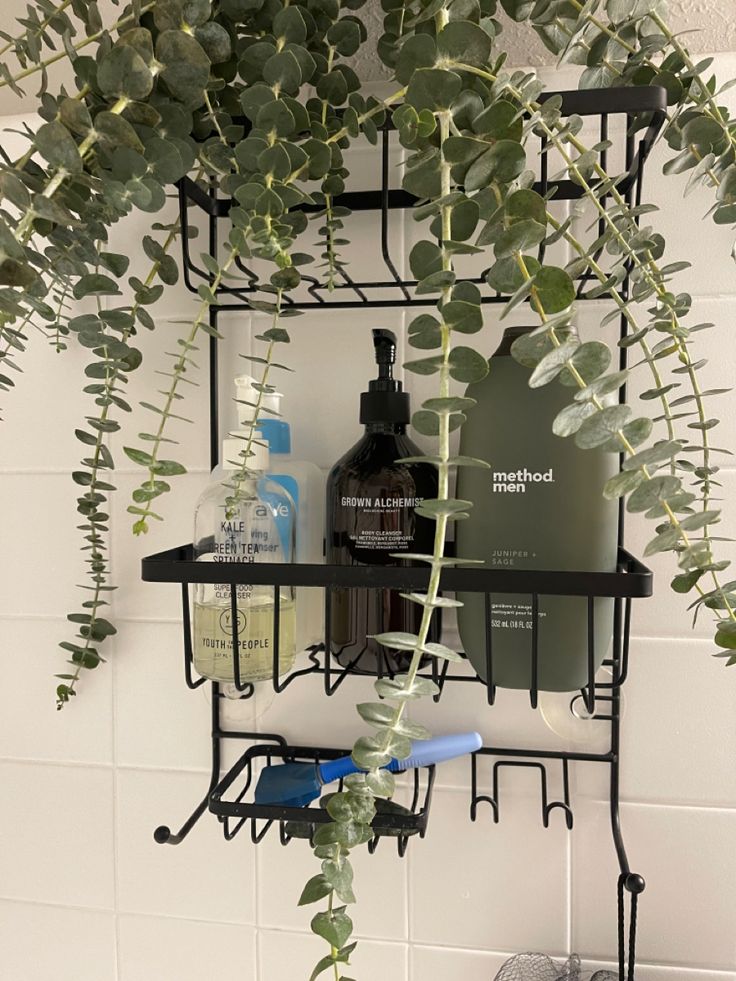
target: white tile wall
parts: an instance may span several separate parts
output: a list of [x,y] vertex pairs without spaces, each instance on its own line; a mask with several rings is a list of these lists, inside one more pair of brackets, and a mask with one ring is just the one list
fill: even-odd
[[[252,925],[256,922],[254,869],[255,857],[253,847],[242,837],[226,843],[215,820],[201,822],[188,839],[185,847],[162,847],[153,840],[153,829],[163,824],[176,831],[208,788],[208,776],[202,773],[189,773],[155,770],[121,768],[118,772],[116,789],[117,897],[118,909],[125,912]],[[186,854],[186,861],[181,860],[182,851]]]
[[240,981],[257,981],[255,937],[253,927],[196,920],[122,914],[120,918],[119,931],[120,978],[126,981],[149,981],[154,978],[164,981],[200,981],[205,978],[215,977]]
[[[481,809],[476,823],[469,823],[467,792],[438,791],[433,801],[431,825],[425,846],[415,847],[409,856],[410,937],[414,941],[464,947],[519,950],[533,948],[559,954],[567,942],[567,904],[566,841],[559,822],[553,821],[547,832],[540,826],[538,800],[521,795],[504,799],[502,821],[494,826],[488,810]],[[523,842],[523,860],[519,862],[518,843]]]
[[80,981],[114,981],[116,977],[116,952],[115,917],[112,912],[2,900],[0,904],[0,971],[4,981]]
[[[271,981],[292,981],[296,977],[305,976],[305,965],[313,965],[324,953],[324,945],[309,934],[263,929],[260,933],[259,979],[267,978]],[[369,941],[361,941],[351,960],[350,972],[357,977],[368,978],[389,978],[393,981],[408,981],[407,966],[408,948],[405,944]]]
[[[121,454],[148,422],[136,411],[116,444],[118,494],[111,518],[113,567],[121,590],[112,598],[120,633],[107,650],[111,661],[86,679],[73,706],[56,713],[51,674],[64,668],[57,642],[71,634],[63,617],[79,602],[74,586],[83,571],[69,473],[82,453],[71,431],[87,410],[77,384],[85,356],[75,347],[57,356],[34,336],[17,390],[7,397],[0,488],[5,566],[0,592],[0,658],[6,698],[0,718],[0,974],[3,981],[189,981],[213,977],[243,981],[295,981],[324,949],[307,931],[311,911],[294,908],[298,890],[315,866],[301,842],[283,849],[269,837],[257,849],[243,836],[226,844],[214,819],[203,819],[181,847],[160,847],[151,836],[160,823],[178,829],[208,786],[208,693],[187,691],[182,683],[178,588],[140,582],[140,557],[190,539],[193,504],[207,476],[206,385],[187,393],[190,424],[175,429],[189,472],[162,503],[167,522],[134,541],[125,507],[140,476]],[[350,974],[374,981],[488,981],[513,952],[537,948],[557,957],[578,949],[592,969],[610,965],[615,952],[615,867],[605,805],[605,775],[588,766],[575,774],[576,824],[570,836],[558,812],[545,832],[541,825],[536,773],[504,774],[500,825],[483,806],[474,825],[468,821],[468,765],[464,762],[441,769],[427,839],[412,842],[404,862],[385,841],[374,858],[357,854],[355,924],[361,942]],[[623,740],[623,820],[632,866],[648,877],[641,901],[639,981],[736,981],[736,876],[735,677],[714,660],[705,622],[693,632],[684,604],[668,590],[669,562],[656,560],[657,595],[636,608]],[[279,378],[297,450],[327,469],[358,437],[358,395],[370,376],[370,325],[404,328],[402,312],[357,312],[295,318],[287,360],[298,372]],[[732,233],[700,221],[711,200],[696,193],[683,205],[677,180],[661,181],[656,160],[649,171],[646,193],[663,207],[655,222],[667,235],[673,257],[688,256],[695,266],[681,283],[694,294],[694,318],[716,322],[718,329],[698,339],[710,363],[702,372],[707,385],[727,385],[733,375],[736,347],[729,339],[736,312],[736,281],[728,256]],[[354,700],[369,697],[369,683],[351,679],[329,703],[313,679],[257,703],[258,725],[298,741],[348,746],[355,732]],[[502,691],[492,712],[472,685],[449,688],[440,704],[418,707],[414,717],[436,728],[476,727],[495,744],[543,746],[554,740],[523,694]],[[133,402],[148,392],[193,301],[180,283],[157,308],[158,332],[140,336],[147,358],[128,390]],[[250,352],[251,317],[223,314],[221,417],[224,429],[235,422],[228,377],[248,367],[237,355]],[[115,229],[110,246],[142,262],[137,244],[150,219],[138,216]],[[724,461],[724,534],[734,531],[736,468],[728,456]],[[375,235],[362,215],[350,266],[365,274]],[[253,729],[253,706],[237,702],[224,707],[229,725]],[[733,447],[736,437],[729,399],[721,399],[719,441]],[[401,256],[417,230],[398,223],[393,243]],[[581,328],[595,337],[601,308],[590,306],[581,317]],[[371,153],[360,149],[353,161],[368,185]],[[486,346],[490,354],[502,329],[490,310]],[[629,540],[641,551],[649,530],[632,521]],[[733,76],[735,55],[722,57],[721,75]],[[412,378],[415,405],[431,390]],[[553,79],[560,88],[574,83],[568,70]],[[480,767],[481,789],[488,789],[488,768]]]
[[[736,940],[733,929],[733,914],[729,903],[722,902],[734,879],[736,862],[731,844],[736,818],[733,810],[625,804],[622,809],[622,820],[632,869],[647,878],[647,888],[640,898],[642,913],[637,945],[642,960],[665,965],[732,970],[736,961]],[[601,883],[613,883],[616,865],[608,837],[608,816],[606,804],[581,805],[573,838],[573,938],[575,949],[591,959],[602,959],[615,943],[615,889]]]
[[115,906],[114,886],[115,868],[113,814],[113,775],[110,767],[62,765],[16,762],[1,762],[0,767],[3,803],[0,819],[0,865],[3,897],[107,910]]

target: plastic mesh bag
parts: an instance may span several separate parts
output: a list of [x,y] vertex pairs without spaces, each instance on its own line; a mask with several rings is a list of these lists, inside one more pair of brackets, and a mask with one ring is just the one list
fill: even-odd
[[[497,975],[495,981],[584,981],[588,976],[582,972],[580,959],[577,955],[573,955],[562,964],[543,954],[523,953],[515,956],[505,963]],[[598,971],[591,977],[589,981],[618,981],[618,975],[608,971]]]

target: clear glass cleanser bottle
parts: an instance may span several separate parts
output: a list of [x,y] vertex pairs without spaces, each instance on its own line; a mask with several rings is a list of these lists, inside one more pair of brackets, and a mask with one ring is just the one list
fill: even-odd
[[[232,475],[238,468],[247,433],[238,431],[223,441],[222,466],[213,472],[213,480],[200,497],[195,514],[195,556],[197,560],[221,563],[287,563],[293,561],[295,545],[295,510],[293,500],[283,487],[264,477],[269,465],[267,446],[254,444],[248,463],[250,474],[237,491]],[[194,586],[193,621],[193,658],[196,671],[202,676],[221,683],[233,683],[234,675],[231,588],[229,584],[200,583]],[[256,682],[272,677],[274,658],[274,587],[238,584],[237,589],[237,622],[240,681]],[[280,607],[279,626],[279,674],[291,670],[295,657],[295,601],[293,587],[281,586],[279,590]]]

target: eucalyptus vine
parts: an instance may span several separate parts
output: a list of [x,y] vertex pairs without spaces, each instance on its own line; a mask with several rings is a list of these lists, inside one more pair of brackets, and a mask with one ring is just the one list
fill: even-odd
[[[136,535],[160,520],[173,478],[185,472],[175,449],[187,389],[197,383],[199,347],[211,328],[209,314],[223,294],[244,297],[263,327],[261,354],[248,356],[256,380],[246,400],[248,423],[230,487],[233,507],[240,495],[274,373],[290,369],[282,356],[295,291],[309,275],[331,290],[343,279],[346,211],[339,201],[348,175],[345,152],[359,136],[373,142],[389,113],[407,155],[402,186],[420,200],[413,213],[423,232],[408,258],[418,294],[435,302],[407,328],[415,353],[405,370],[437,379],[437,388],[412,419],[416,430],[436,440],[436,450],[422,459],[438,468],[438,497],[421,503],[421,514],[436,521],[433,553],[408,557],[428,567],[427,590],[405,596],[423,609],[419,631],[380,635],[379,642],[412,655],[406,673],[375,682],[377,700],[359,704],[358,714],[374,731],[355,742],[353,756],[361,769],[326,804],[331,819],[313,837],[320,869],[303,890],[302,905],[326,900],[311,926],[329,945],[311,978],[330,971],[339,980],[355,946],[347,906],[355,901],[350,851],[372,838],[376,801],[394,793],[394,777],[381,767],[430,733],[408,717],[412,700],[438,692],[433,682],[417,673],[424,655],[456,661],[460,654],[428,639],[431,620],[439,608],[459,605],[441,594],[442,568],[474,560],[445,555],[448,528],[472,506],[451,496],[456,468],[488,464],[450,453],[450,436],[475,405],[451,387],[482,379],[488,362],[471,344],[484,321],[479,287],[459,273],[458,256],[488,255],[487,284],[506,298],[505,314],[527,303],[540,320],[537,331],[516,341],[513,354],[530,369],[531,386],[560,382],[570,389],[570,402],[554,421],[555,434],[623,456],[623,467],[604,490],[657,523],[647,552],[672,551],[677,567],[673,588],[715,612],[718,655],[736,663],[736,582],[720,581],[729,563],[715,555],[718,510],[711,505],[723,448],[712,445],[711,401],[726,390],[702,390],[696,335],[712,325],[691,323],[692,298],[673,284],[689,263],[667,256],[664,238],[643,222],[654,206],[630,203],[600,157],[607,144],[586,145],[580,118],[562,115],[559,99],[546,98],[536,74],[506,69],[502,31],[509,18],[536,31],[556,56],[582,66],[583,87],[662,84],[669,100],[665,139],[674,152],[665,173],[690,172],[690,186],[703,183],[715,191],[714,222],[736,224],[736,127],[719,98],[723,90],[669,28],[662,0],[500,0],[383,0],[384,32],[376,45],[394,83],[387,99],[367,98],[350,60],[368,39],[358,0],[135,0],[108,23],[89,0],[31,0],[17,36],[0,35],[0,89],[38,85],[41,126],[26,130],[27,152],[0,164],[0,389],[8,398],[36,329],[61,354],[74,343],[91,352],[83,384],[90,408],[75,433],[85,453],[73,474],[88,569],[80,611],[68,615],[77,635],[61,643],[71,662],[56,686],[59,707],[70,701],[85,670],[96,668],[116,627],[105,613],[112,588],[106,539],[121,417],[132,408],[124,396],[128,378],[141,364],[158,305],[179,276],[174,251],[182,234],[177,222],[155,221],[140,245],[150,264],[144,278],[127,277],[134,299],[122,304],[119,281],[128,274],[129,257],[109,251],[109,230],[134,209],[159,214],[175,182],[187,175],[233,200],[223,256],[201,255],[208,281],[201,283],[195,313],[183,325],[160,389],[141,404],[153,421],[123,453],[143,471],[129,507]],[[601,339],[579,336],[575,317],[578,297],[607,297],[627,328],[622,344],[639,350],[638,370],[652,376],[638,413],[615,398],[628,380]],[[574,180],[600,226],[591,242],[578,231],[575,212],[563,220],[551,213],[556,179]],[[539,134],[562,162],[545,199],[534,188],[533,166]],[[74,90],[50,91],[48,68],[65,59],[73,65]],[[545,261],[546,247],[563,239],[573,256],[563,269]],[[92,302],[91,312],[70,313],[71,299]],[[584,272],[595,282],[575,287]]]

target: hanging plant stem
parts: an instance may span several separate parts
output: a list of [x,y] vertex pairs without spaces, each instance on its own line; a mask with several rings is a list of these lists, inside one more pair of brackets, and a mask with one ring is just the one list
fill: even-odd
[[[377,681],[374,688],[381,697],[395,704],[366,703],[357,707],[362,718],[380,731],[376,736],[359,738],[354,747],[353,759],[366,772],[349,777],[345,782],[348,789],[331,797],[327,809],[334,823],[321,826],[314,835],[315,855],[322,860],[322,873],[308,881],[300,899],[300,906],[328,897],[327,910],[314,916],[311,929],[330,942],[330,951],[317,965],[311,977],[331,968],[339,979],[338,965],[347,961],[356,944],[347,944],[353,926],[343,907],[336,911],[333,907],[335,895],[345,903],[354,902],[350,849],[372,838],[371,822],[376,812],[375,797],[390,797],[394,789],[394,777],[382,768],[393,758],[405,759],[411,751],[410,739],[430,738],[428,730],[404,718],[409,699],[438,691],[432,681],[418,677],[419,666],[427,653],[457,661],[460,655],[440,644],[428,643],[430,624],[437,607],[443,605],[439,593],[442,570],[445,565],[464,563],[462,559],[449,560],[444,557],[448,522],[459,513],[459,505],[466,509],[469,503],[449,500],[451,389],[450,385],[451,328],[443,317],[440,328],[439,397],[431,402],[438,418],[438,455],[430,459],[438,471],[437,500],[424,502],[422,510],[436,522],[432,555],[412,557],[429,565],[429,583],[425,594],[407,594],[406,599],[422,606],[422,616],[417,635],[389,633],[377,635],[375,639],[386,646],[411,651],[411,658],[406,674]],[[451,300],[454,278],[452,253],[450,248],[453,206],[451,164],[444,155],[444,145],[450,134],[450,111],[437,112],[439,128],[440,175],[441,267],[447,281],[441,289],[440,309]]]
[[[547,328],[547,334],[554,349],[563,350],[563,343],[558,336],[556,328],[547,315],[532,276],[521,253],[516,253],[516,260],[529,288],[533,306],[539,315],[542,325]],[[660,498],[661,505],[671,526],[675,531],[684,548],[691,549],[693,545],[674,508],[666,498]],[[560,358],[560,365],[569,371],[580,391],[586,389],[589,385],[581,375],[571,357]],[[721,586],[714,569],[711,573],[716,591],[723,602],[730,621],[736,622],[736,613],[727,594]],[[623,429],[615,429],[615,436],[619,442],[624,453],[631,457],[635,457],[637,453]],[[647,465],[643,464],[636,468],[644,481],[651,481],[653,476]],[[597,412],[603,413],[606,407],[596,395],[589,399]],[[697,581],[693,586],[703,599],[708,595]]]
[[[91,456],[82,461],[86,470],[75,472],[72,478],[86,489],[78,500],[77,507],[85,522],[80,528],[90,551],[89,570],[92,586],[84,585],[81,589],[92,592],[92,598],[82,604],[85,612],[67,615],[69,622],[81,624],[79,637],[73,642],[63,642],[58,646],[70,653],[73,672],[55,675],[63,682],[57,686],[57,708],[63,708],[76,693],[76,688],[83,670],[96,668],[100,662],[99,647],[106,638],[115,634],[117,630],[109,620],[98,617],[98,610],[106,605],[101,594],[117,588],[108,584],[109,570],[107,560],[108,515],[100,509],[109,502],[107,495],[115,491],[115,487],[102,477],[114,469],[114,459],[104,440],[120,429],[119,423],[109,417],[113,406],[129,412],[130,408],[117,394],[118,386],[126,382],[125,374],[134,367],[138,359],[127,345],[134,331],[140,303],[137,299],[125,316],[126,324],[113,341],[114,347],[105,346],[94,350],[104,371],[101,385],[93,385],[97,405],[101,406],[99,416],[86,418],[93,433],[80,429],[75,433],[83,444],[92,446]],[[151,286],[160,270],[163,259],[177,238],[180,230],[176,227],[171,229],[161,248],[161,257],[153,262],[144,282],[145,289]]]
[[[703,513],[708,516],[715,513],[708,511],[711,469],[707,427],[708,422],[703,403],[703,397],[695,375],[695,369],[686,346],[682,339],[684,332],[673,304],[676,299],[665,288],[662,272],[648,248],[640,251],[633,248],[600,200],[567,150],[568,142],[581,155],[591,156],[588,148],[566,127],[560,132],[544,118],[541,105],[535,100],[527,99],[522,91],[505,79],[501,84],[515,97],[529,114],[534,117],[535,123],[561,155],[569,172],[582,187],[586,196],[594,205],[599,215],[630,261],[665,308],[670,321],[673,347],[686,370],[693,389],[693,396],[698,407],[699,420],[704,458]],[[620,215],[627,220],[629,229],[634,236],[641,230],[628,213],[628,203],[618,190],[616,185],[594,156],[590,165],[602,183],[602,193],[610,194],[618,206]],[[733,620],[731,604],[720,585],[715,568],[708,568],[716,590]],[[498,77],[486,71],[462,63],[455,66],[498,84]],[[713,563],[706,521],[703,537],[705,547],[700,564],[710,567]],[[690,556],[696,557],[691,542],[685,534],[685,539],[681,539]],[[682,524],[678,521],[673,527],[679,530]],[[648,470],[644,479],[652,480]],[[673,511],[663,504],[668,514]],[[700,588],[701,596],[708,595]]]
[[276,344],[288,340],[288,334],[279,327],[283,290],[279,288],[276,293],[275,308],[273,312],[271,326],[261,338],[268,341],[265,356],[259,360],[263,367],[260,379],[254,386],[256,394],[255,402],[247,405],[251,416],[245,428],[247,434],[243,439],[244,445],[239,454],[239,466],[233,477],[231,486],[232,494],[226,500],[228,519],[232,518],[242,496],[243,484],[253,475],[248,463],[253,454],[253,447],[263,406],[264,397],[270,389],[268,381],[270,373],[274,366],[273,356]]
[[[581,242],[548,211],[546,215],[548,224],[561,235],[594,274],[610,299],[614,302],[627,322],[632,334],[639,335],[636,342],[643,354],[643,359],[652,373],[655,389],[660,392],[664,387],[664,383],[655,357],[649,344],[643,327],[632,312],[629,304],[621,295],[618,288],[609,284],[610,278]],[[669,439],[674,441],[676,437],[672,412],[666,392],[662,392],[657,397],[661,405]],[[674,473],[674,458],[670,465]]]
[[[19,94],[23,94],[16,84],[24,79],[43,71],[52,65],[64,59],[69,57],[69,52],[65,49],[30,66],[15,74],[11,73],[4,64],[0,64],[0,89],[8,85]],[[156,5],[156,0],[150,2],[142,6],[138,15],[130,14],[120,18],[108,26],[101,29],[76,42],[70,43],[70,49],[76,53],[114,32],[136,24],[140,16],[154,9]]]
[[[64,12],[75,0],[63,0],[60,4],[52,9],[52,12],[47,15],[44,19],[30,28],[23,34],[8,40],[0,49],[0,59],[3,59],[7,52],[13,49],[16,56],[20,58],[24,56],[21,49],[23,45],[27,45],[29,38],[37,38],[43,40],[44,33],[54,19]],[[48,41],[48,46],[53,47]]]
[[200,331],[219,337],[216,331],[206,323],[210,306],[218,301],[215,293],[223,278],[240,254],[236,247],[231,247],[225,260],[207,286],[200,287],[201,303],[185,337],[180,340],[181,352],[175,359],[170,376],[171,380],[164,394],[163,406],[152,408],[161,417],[156,431],[150,438],[151,446],[150,452],[124,447],[125,454],[134,462],[142,465],[148,470],[148,478],[139,488],[147,497],[142,505],[132,505],[128,507],[128,512],[137,516],[132,529],[135,535],[147,533],[149,519],[162,520],[161,516],[152,510],[150,502],[170,490],[169,485],[157,478],[182,474],[186,472],[182,464],[169,460],[160,460],[159,456],[163,442],[173,442],[163,436],[169,419],[176,418],[187,422],[191,421],[172,412],[173,403],[178,397],[178,387],[184,382],[190,382],[185,376],[190,360],[190,353]]

